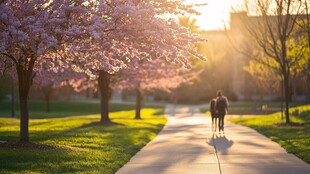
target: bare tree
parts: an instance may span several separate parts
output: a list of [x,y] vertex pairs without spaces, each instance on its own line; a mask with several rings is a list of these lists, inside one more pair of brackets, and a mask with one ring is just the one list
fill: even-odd
[[310,99],[310,7],[309,9],[310,4],[310,0],[301,0],[302,4],[301,8],[301,12],[303,15],[304,16],[300,19],[295,20],[296,25],[298,25],[301,29],[304,33],[305,32],[307,39],[307,47],[308,45],[307,52],[307,59],[308,57],[307,65],[303,67],[303,72],[305,76],[306,82],[307,97],[307,101],[309,101]]
[[298,20],[297,18],[297,20],[293,18],[296,24],[307,34],[308,48],[310,48],[310,6],[309,8],[310,4],[310,0],[300,0],[302,4],[301,5],[301,13],[303,16],[302,18]]
[[[241,19],[242,30],[240,31],[248,33],[248,37],[243,38],[243,42],[245,40],[246,45],[245,49],[238,48],[241,52],[262,64],[268,66],[281,75],[283,81],[285,104],[285,113],[286,123],[290,123],[289,110],[289,103],[291,95],[290,87],[291,69],[299,62],[302,57],[301,55],[294,55],[288,54],[291,49],[289,42],[294,38],[295,32],[294,30],[297,19],[300,17],[301,1],[287,0],[250,0],[245,2],[245,8],[250,16],[246,16]],[[304,48],[300,48],[300,52],[304,51]],[[240,43],[236,45],[240,46]]]

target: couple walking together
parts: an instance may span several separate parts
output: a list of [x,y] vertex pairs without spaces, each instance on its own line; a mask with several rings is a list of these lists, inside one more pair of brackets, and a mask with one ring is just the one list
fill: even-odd
[[225,132],[224,131],[224,118],[227,113],[229,103],[228,102],[228,98],[223,95],[222,91],[218,91],[217,93],[217,97],[211,100],[210,105],[210,109],[212,120],[212,130],[217,130],[217,121],[218,119],[218,123],[219,131]]

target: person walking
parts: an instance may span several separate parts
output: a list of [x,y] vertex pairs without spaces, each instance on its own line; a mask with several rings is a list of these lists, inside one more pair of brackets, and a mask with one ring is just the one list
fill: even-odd
[[223,95],[222,91],[218,90],[220,91],[217,91],[217,96],[215,104],[216,112],[219,119],[218,123],[219,127],[219,131],[222,131],[224,134],[224,118],[227,113],[228,109],[228,105],[229,105],[227,97]]
[[216,131],[217,129],[217,123],[218,117],[217,115],[215,106],[216,100],[214,97],[210,102],[210,110],[212,121],[212,131]]
[[176,106],[178,101],[178,97],[177,94],[173,93],[171,96],[171,100],[173,101],[174,105],[175,108]]

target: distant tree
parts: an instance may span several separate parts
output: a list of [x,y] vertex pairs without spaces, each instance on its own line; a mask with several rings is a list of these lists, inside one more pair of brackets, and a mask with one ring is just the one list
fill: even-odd
[[255,1],[248,2],[247,6],[250,13],[260,17],[260,19],[256,18],[245,18],[244,23],[247,31],[251,37],[255,40],[257,44],[257,48],[261,49],[265,56],[251,56],[258,62],[275,69],[277,71],[281,74],[283,81],[284,86],[285,106],[285,113],[286,123],[290,123],[289,110],[290,94],[291,96],[290,87],[290,79],[292,74],[291,71],[292,66],[302,58],[298,56],[292,56],[288,54],[289,48],[288,47],[288,43],[292,37],[292,33],[294,29],[296,19],[299,17],[301,2],[297,1],[289,0],[257,0]]
[[178,20],[179,25],[184,26],[182,27],[188,28],[190,32],[195,33],[199,33],[200,29],[200,27],[195,23],[197,23],[197,19],[195,18],[190,17],[192,16],[180,16],[179,15]]
[[[254,90],[257,96],[258,95],[263,96],[263,94],[269,94],[269,95],[279,90],[281,83],[281,78],[278,73],[275,73],[273,68],[272,70],[270,67],[263,64],[259,63],[256,61],[250,60],[249,64],[246,66],[242,68],[251,75],[255,80],[255,85],[254,83],[255,90]],[[257,92],[259,91],[263,92],[261,93]]]
[[[52,93],[53,93],[54,89],[60,88],[64,86],[68,86],[72,87],[75,91],[79,91],[83,90],[88,87],[83,83],[83,82],[89,79],[87,75],[83,73],[76,72],[71,69],[69,64],[65,64],[67,62],[57,61],[57,59],[46,59],[45,61],[41,61],[36,64],[34,68],[34,71],[33,86],[38,89],[41,89],[43,93],[45,102],[46,104],[46,112],[49,113],[51,112],[50,102]],[[59,68],[54,68],[56,66]]]
[[[9,92],[11,87],[12,81],[11,77],[9,75],[12,71],[12,63],[8,60],[6,60],[1,63],[0,64],[0,85],[0,104],[2,100],[5,99],[6,96]],[[3,59],[3,55],[0,54],[0,59]]]
[[297,25],[305,32],[306,32],[308,47],[309,49],[310,47],[310,1],[308,0],[300,0],[301,2],[301,9],[300,14],[304,16],[303,17],[295,19],[294,17],[293,20],[295,20],[296,25]]
[[0,88],[0,104],[6,97],[6,95],[10,93],[11,85],[12,82],[10,81],[12,81],[10,77],[8,76],[0,76],[0,85],[1,83]]
[[288,56],[290,57],[294,57],[298,58],[294,64],[293,62],[290,68],[291,70],[291,81],[290,85],[291,89],[292,99],[294,99],[298,93],[297,88],[302,88],[300,87],[301,85],[303,89],[298,90],[300,91],[304,91],[304,94],[309,95],[309,81],[306,80],[309,79],[309,70],[310,72],[309,65],[310,58],[309,55],[309,50],[308,46],[307,37],[305,33],[300,31],[300,27],[296,27],[292,34],[293,34],[293,38],[291,38],[288,42]]
[[130,66],[126,69],[122,70],[114,76],[112,76],[114,83],[112,86],[112,88],[120,90],[135,90],[136,98],[136,110],[135,119],[141,119],[141,113],[140,113],[142,106],[143,95],[145,91],[156,90],[160,90],[168,92],[177,87],[182,83],[188,83],[198,75],[193,73],[186,69],[182,68],[178,65],[172,65],[168,62],[164,61],[160,59],[158,59],[151,62],[143,60]]
[[[185,15],[181,16],[178,16],[178,21],[177,21],[179,25],[187,29],[188,29],[189,32],[200,35],[201,31],[200,26],[197,25],[197,19],[189,15],[190,16],[186,16]],[[196,71],[203,68],[205,64],[204,64],[200,61],[194,58],[193,56],[189,55],[188,55],[190,62],[192,66],[192,71]],[[202,43],[196,43],[193,45],[193,49],[197,49],[197,52],[203,55],[204,51],[205,50],[203,50],[205,42],[200,42]]]
[[300,12],[303,17],[296,19],[295,20],[296,25],[298,25],[301,29],[302,31],[306,33],[305,35],[306,37],[304,38],[307,42],[308,47],[306,52],[307,60],[307,64],[303,67],[303,71],[302,71],[305,76],[306,85],[307,95],[307,100],[310,101],[310,1],[308,0],[301,0],[302,4],[301,8],[301,12]]
[[[201,94],[202,90],[204,92],[208,90],[207,83],[205,79],[211,75],[205,73],[205,70],[207,62],[204,62],[199,61],[192,56],[191,55],[187,55],[192,65],[192,69],[190,70],[193,74],[194,73],[200,72],[196,79],[193,80],[190,84],[188,83],[183,83],[179,85],[175,91],[178,95],[180,101],[186,100],[190,102],[193,101],[200,100],[198,99],[206,94]],[[197,19],[191,16],[189,16],[183,15],[178,17],[178,24],[183,27],[188,29],[191,33],[197,34],[201,37],[201,32],[200,26],[197,25]],[[197,49],[197,52],[207,57],[206,52],[206,45],[209,45],[210,42],[206,43],[204,42],[200,42],[202,43],[196,43],[193,45],[193,49]],[[212,58],[211,56],[209,60],[211,60]],[[210,51],[212,50],[207,50]],[[199,97],[196,96],[198,95]]]

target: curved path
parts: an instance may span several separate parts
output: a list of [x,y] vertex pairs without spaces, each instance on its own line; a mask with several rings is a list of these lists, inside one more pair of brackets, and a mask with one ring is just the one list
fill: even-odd
[[165,111],[168,121],[164,128],[153,141],[149,143],[116,173],[121,174],[223,174],[281,174],[310,174],[310,165],[304,162],[295,156],[288,153],[276,143],[263,136],[252,129],[242,126],[225,122],[225,135],[211,132],[211,122],[210,118],[201,113],[198,107],[192,107],[168,105]]

